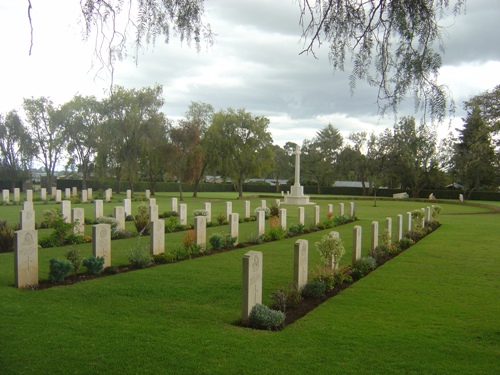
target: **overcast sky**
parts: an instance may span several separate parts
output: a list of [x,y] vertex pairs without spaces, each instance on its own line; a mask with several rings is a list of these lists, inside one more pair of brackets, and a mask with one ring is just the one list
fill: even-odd
[[[182,117],[191,101],[209,103],[216,109],[243,108],[255,115],[263,115],[271,119],[270,128],[275,143],[282,145],[288,141],[300,143],[330,123],[345,136],[354,131],[380,132],[394,123],[393,116],[379,117],[376,103],[376,90],[359,81],[354,97],[350,95],[348,81],[349,72],[334,74],[328,60],[326,46],[317,51],[318,60],[306,55],[298,55],[302,48],[298,4],[293,0],[207,0],[206,5],[207,20],[217,35],[214,46],[199,52],[173,38],[168,46],[158,41],[156,46],[140,53],[138,65],[130,58],[116,65],[115,83],[128,88],[139,88],[156,84],[162,84],[165,101],[164,111],[167,117],[177,119]],[[82,42],[78,1],[58,0],[31,0],[34,37],[32,55],[28,56],[30,44],[30,30],[27,15],[27,1],[13,0],[0,2],[0,68],[0,113],[22,108],[23,98],[45,96],[62,105],[76,94],[106,96],[110,78],[103,73],[96,78],[96,70],[92,68],[92,42]],[[465,115],[462,109],[462,101],[500,84],[500,2],[496,0],[468,0],[465,14],[443,20],[443,26],[449,26],[445,38],[446,51],[439,81],[448,85],[457,104],[457,114],[452,126],[458,126]],[[413,115],[418,119],[422,116],[414,111],[410,101],[400,108],[399,115]],[[447,133],[449,120],[439,128],[441,134]]]

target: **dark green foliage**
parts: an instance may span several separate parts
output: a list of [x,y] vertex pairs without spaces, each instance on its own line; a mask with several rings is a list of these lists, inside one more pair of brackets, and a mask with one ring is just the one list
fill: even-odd
[[400,250],[405,250],[411,246],[415,243],[412,239],[407,237],[403,237],[399,242],[399,246]]
[[70,262],[65,260],[55,259],[54,258],[49,260],[50,264],[49,279],[52,282],[60,282],[64,280],[69,274],[73,268]]
[[83,260],[80,254],[80,251],[76,249],[72,248],[71,248],[67,250],[66,259],[71,263],[75,276],[77,273],[79,268],[81,267]]
[[147,248],[148,245],[141,245],[138,239],[135,246],[130,249],[128,255],[128,259],[133,266],[140,269],[150,267],[153,261],[153,260]]
[[218,224],[219,225],[223,225],[227,223],[225,214],[222,214],[222,213],[217,216],[216,220]]
[[14,228],[11,228],[13,227],[7,225],[7,221],[1,221],[0,224],[0,253],[9,252],[15,251],[14,250]]
[[302,296],[305,298],[317,298],[322,296],[325,295],[326,291],[326,286],[324,282],[317,280],[312,280],[306,284],[302,291]]
[[87,272],[91,274],[97,275],[101,273],[103,269],[104,263],[104,257],[97,257],[91,256],[91,257],[83,259],[83,266],[87,268]]
[[380,259],[390,254],[390,247],[383,245],[380,245],[375,248],[375,249],[372,250],[370,249],[368,254],[370,254],[368,255],[376,260]]
[[103,273],[110,274],[117,274],[121,271],[120,270],[118,267],[114,266],[109,266],[105,268],[104,267]]
[[305,226],[302,224],[291,224],[288,230],[289,235],[292,236],[293,236],[304,233]]
[[287,308],[293,308],[300,304],[302,300],[301,290],[295,283],[291,283],[286,286],[282,288],[280,288],[273,292],[270,296],[273,300],[272,308],[285,313]]
[[[174,211],[167,211],[162,214],[159,215],[159,218],[166,218],[173,217],[177,217],[179,216],[178,212]],[[178,187],[177,188],[178,190]]]
[[331,268],[323,266],[324,267],[318,267],[313,274],[313,280],[318,281],[324,284],[325,286],[325,292],[331,291],[334,287],[336,281],[333,273]]
[[79,244],[83,243],[83,236],[77,236],[73,233],[73,229],[76,223],[71,223],[65,222],[60,211],[58,210],[51,210],[51,212],[44,212],[44,215],[49,219],[46,222],[52,230],[49,236],[40,240],[39,244],[42,248],[53,247],[68,245]]
[[278,205],[274,204],[270,207],[270,211],[269,215],[272,217],[279,217],[280,213],[280,207]]
[[284,313],[280,311],[273,310],[261,304],[256,304],[252,309],[249,316],[249,326],[253,328],[265,330],[278,330],[282,329],[286,317]]
[[179,220],[177,216],[169,216],[165,222],[165,231],[168,233],[172,233],[178,230],[179,228]]
[[351,267],[352,272],[351,273],[353,280],[357,280],[367,275],[368,273],[376,268],[376,262],[374,258],[370,257],[364,257],[366,258],[362,258],[358,261],[354,262],[353,263]]
[[153,262],[156,264],[161,264],[174,263],[176,260],[174,255],[169,253],[160,253],[162,254],[157,254],[153,255]]
[[215,233],[217,234],[213,234],[209,239],[209,242],[213,250],[219,250],[226,249],[234,247],[234,245],[237,239],[236,237],[231,237],[230,234],[220,233]]

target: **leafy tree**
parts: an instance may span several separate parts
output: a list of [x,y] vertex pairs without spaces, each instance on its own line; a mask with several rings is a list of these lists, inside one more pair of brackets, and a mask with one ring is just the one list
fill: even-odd
[[321,194],[321,186],[328,186],[334,183],[337,163],[337,159],[343,144],[343,139],[339,131],[330,124],[316,133],[316,135],[311,141],[305,140],[302,147],[302,156],[301,163],[303,163],[302,169],[305,176],[316,183],[317,187],[317,193]]
[[91,166],[95,155],[97,151],[98,134],[98,130],[102,123],[101,104],[94,96],[83,97],[79,95],[75,95],[72,100],[62,106],[61,110],[63,118],[64,134],[67,140],[67,150],[77,165],[79,170],[82,174],[82,189],[86,189],[86,182],[89,176]]
[[494,153],[494,149],[492,145],[489,131],[486,122],[482,119],[480,107],[474,107],[473,111],[468,113],[467,117],[464,121],[464,125],[460,132],[459,138],[455,144],[455,153],[453,159],[453,173],[458,179],[468,193],[468,198],[470,198],[470,194],[481,187],[495,184]]
[[274,165],[271,175],[275,182],[276,186],[276,192],[280,193],[280,185],[279,180],[287,178],[293,174],[293,165],[292,161],[291,156],[286,150],[278,145],[273,145],[274,159]]
[[186,113],[186,117],[185,122],[189,122],[198,128],[199,138],[191,140],[196,144],[197,163],[195,166],[193,182],[193,197],[197,197],[198,187],[208,166],[208,159],[205,157],[208,151],[204,146],[204,142],[205,134],[212,120],[214,109],[210,104],[199,102],[191,102]]
[[162,95],[162,85],[157,85],[153,87],[145,87],[141,89],[126,89],[118,85],[104,102],[103,111],[105,124],[101,129],[101,140],[98,155],[98,160],[102,169],[112,168],[113,176],[117,181],[119,192],[121,180],[125,177],[129,187],[133,190],[134,183],[138,178],[141,154],[141,141],[146,129],[150,124],[162,121],[163,115],[160,110],[164,102]]
[[35,158],[39,160],[43,165],[47,178],[47,188],[51,189],[54,179],[54,174],[57,163],[59,163],[66,144],[66,138],[64,134],[63,117],[60,110],[54,106],[50,99],[43,97],[36,99],[32,98],[30,99],[24,99],[23,106],[26,116],[28,125],[27,130],[33,144],[36,149]]
[[268,172],[273,168],[272,138],[268,130],[269,119],[262,116],[254,116],[243,109],[235,110],[230,108],[213,114],[212,122],[205,135],[205,145],[209,162],[213,169],[218,169],[223,176],[231,178],[235,183],[238,189],[239,197],[243,197],[243,183],[247,177],[259,176]]
[[1,167],[4,173],[3,179],[11,182],[11,188],[14,189],[16,182],[29,176],[29,172],[34,154],[34,150],[29,136],[19,116],[16,111],[11,111],[4,117],[0,114],[0,139]]
[[469,112],[473,112],[475,107],[479,108],[482,119],[487,123],[493,133],[497,133],[500,132],[500,85],[497,85],[494,89],[490,91],[488,90],[480,94],[475,96],[468,101],[465,102],[465,109]]
[[[444,28],[439,22],[447,9],[451,8],[449,0],[427,0],[411,1],[389,0],[370,0],[366,1],[352,0],[299,0],[301,15],[300,22],[303,28],[303,38],[305,47],[302,53],[314,53],[314,49],[324,43],[329,44],[329,57],[334,70],[344,70],[346,60],[350,55],[354,65],[350,77],[351,92],[355,89],[357,80],[366,80],[370,85],[378,87],[378,102],[382,113],[389,109],[395,112],[398,105],[409,95],[414,95],[416,107],[422,109],[433,119],[440,121],[445,117],[447,106],[446,86],[438,84],[437,77],[442,64],[442,56],[436,49],[444,50],[442,37]],[[455,0],[452,11],[456,16],[465,4],[465,0]]]

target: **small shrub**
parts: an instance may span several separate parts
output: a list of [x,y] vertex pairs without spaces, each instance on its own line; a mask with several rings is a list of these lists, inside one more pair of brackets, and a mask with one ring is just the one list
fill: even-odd
[[199,216],[206,216],[204,217],[208,216],[208,211],[207,211],[203,209],[198,209],[193,211],[193,215],[194,217]]
[[318,280],[312,280],[305,285],[302,291],[302,296],[305,298],[316,298],[320,297],[324,295],[326,291],[326,287],[324,283]]
[[352,283],[353,279],[351,275],[352,271],[351,267],[347,266],[342,269],[334,274],[335,283],[340,284],[344,283],[345,282]]
[[411,212],[412,221],[413,221],[416,228],[422,228],[422,222],[424,217],[424,213],[422,210],[418,209]]
[[336,227],[337,226],[347,223],[346,222],[349,220],[343,215],[338,215],[340,216],[335,216],[333,217],[333,221]]
[[104,267],[103,273],[110,274],[112,274],[111,275],[120,273],[120,269],[118,267],[114,266],[109,266],[105,268]]
[[156,264],[161,264],[174,263],[176,260],[174,255],[169,253],[160,253],[162,254],[157,254],[153,255],[153,262]]
[[161,218],[178,217],[179,216],[178,212],[174,211],[167,211],[162,214],[159,215],[160,219]]
[[188,230],[184,235],[182,242],[184,247],[187,249],[194,245],[195,244],[196,236],[195,232],[192,230]]
[[405,237],[411,239],[413,242],[414,243],[418,242],[419,240],[425,236],[425,235],[421,229],[416,229],[418,230],[413,230],[405,233],[404,236]]
[[67,260],[71,263],[74,274],[75,276],[77,273],[79,268],[81,267],[83,260],[80,254],[80,251],[76,249],[72,248],[71,248],[67,250],[66,256]]
[[312,272],[312,279],[315,280],[322,282],[325,286],[325,291],[327,292],[333,290],[336,281],[332,269],[328,266],[324,266],[318,265],[316,269]]
[[352,270],[351,275],[354,280],[357,280],[367,275],[368,273],[376,268],[376,262],[374,258],[370,257],[365,257],[357,261],[352,264],[351,269]]
[[374,249],[370,249],[368,253],[368,255],[376,260],[380,259],[390,254],[390,247],[388,247],[384,245],[379,245]]
[[280,208],[277,204],[273,204],[270,208],[270,212],[269,213],[270,217],[275,217],[279,218],[280,212]]
[[269,228],[266,233],[264,238],[268,241],[273,241],[280,240],[284,239],[286,235],[286,231],[281,227],[279,219],[277,216],[271,216],[269,219]]
[[220,250],[225,249],[232,248],[236,242],[237,238],[233,236],[232,238],[230,234],[220,233],[215,233],[217,234],[213,234],[209,239],[209,242],[213,250]]
[[112,217],[109,217],[103,216],[96,219],[97,224],[109,224],[111,229],[111,237],[113,240],[116,236],[118,224],[118,220]]
[[407,249],[415,243],[416,242],[412,239],[408,237],[403,237],[399,242],[399,246],[400,250],[405,250]]
[[254,212],[257,217],[258,212],[263,211],[265,214],[266,218],[270,216],[270,212],[271,212],[270,208],[266,207],[257,207],[254,211]]
[[291,224],[288,230],[289,235],[293,236],[304,233],[305,226],[302,224]]
[[140,269],[145,268],[151,266],[153,260],[149,252],[149,243],[145,244],[141,244],[140,241],[141,236],[140,235],[135,245],[129,250],[128,257],[129,262],[135,267]]
[[280,311],[273,310],[261,304],[256,304],[252,309],[249,315],[249,326],[253,328],[267,330],[278,330],[282,329],[286,317],[284,313]]
[[302,300],[301,290],[296,283],[291,283],[286,286],[282,288],[280,288],[273,292],[270,296],[273,300],[273,304],[272,308],[285,313],[287,308],[293,308],[299,305]]
[[248,238],[246,242],[250,244],[254,244],[259,245],[257,244],[262,244],[264,239],[263,238],[263,237],[256,234],[256,233],[252,233],[248,235]]
[[49,262],[50,262],[49,280],[52,282],[60,282],[64,280],[69,274],[72,270],[73,267],[69,261],[51,258]]
[[321,260],[325,266],[331,266],[335,271],[338,267],[338,265],[341,258],[345,253],[345,249],[343,245],[342,240],[338,237],[334,237],[328,234],[322,237],[320,241],[315,243],[316,250],[320,253]]
[[87,272],[91,274],[97,275],[101,273],[103,269],[104,263],[104,257],[97,257],[91,256],[91,257],[83,259],[83,266],[87,268]]
[[188,251],[185,247],[181,246],[177,246],[176,249],[175,247],[172,254],[176,260],[182,260],[187,259],[190,255]]
[[390,247],[392,243],[392,239],[389,233],[389,231],[388,229],[384,229],[381,233],[380,237],[379,238],[379,242],[381,245],[389,248]]
[[149,215],[145,217],[145,216],[136,215],[134,219],[134,224],[136,229],[138,233],[140,233],[144,235],[149,235],[150,231],[150,224]]
[[168,233],[172,233],[177,230],[177,229],[179,225],[179,220],[177,216],[169,216],[165,222],[165,231]]
[[226,217],[224,213],[223,215],[222,213],[217,216],[216,220],[218,224],[219,225],[223,225],[227,223]]

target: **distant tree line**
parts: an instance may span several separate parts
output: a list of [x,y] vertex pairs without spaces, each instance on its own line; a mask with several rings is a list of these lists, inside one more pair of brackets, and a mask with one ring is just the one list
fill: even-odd
[[[191,102],[183,119],[175,123],[162,112],[163,101],[161,85],[139,89],[126,89],[117,85],[109,96],[101,100],[77,95],[68,102],[58,106],[46,97],[24,99],[22,116],[15,109],[0,117],[0,180],[11,182],[12,188],[17,181],[30,178],[30,172],[35,162],[42,165],[47,177],[47,187],[54,184],[54,173],[57,165],[65,165],[67,174],[80,174],[83,189],[89,179],[115,182],[119,189],[123,183],[132,188],[139,182],[147,182],[153,194],[158,182],[177,181],[182,200],[182,185],[193,185],[193,196],[197,195],[197,187],[206,175],[216,175],[232,180],[241,197],[245,179],[263,177],[274,179],[279,190],[279,181],[288,180],[293,184],[295,143],[289,142],[282,147],[274,144],[269,129],[269,119],[263,116],[255,116],[243,109],[227,109],[216,112],[209,103]],[[413,117],[403,117],[394,126],[378,135],[355,131],[344,140],[339,130],[329,123],[311,139],[305,139],[301,146],[301,184],[316,186],[319,194],[322,187],[330,186],[337,180],[362,181],[364,194],[372,194],[380,187],[408,189],[416,197],[422,189],[441,189],[453,182],[458,182],[469,195],[474,191],[496,191],[500,183],[499,143],[500,125],[500,86],[479,95],[464,103],[467,115],[457,137],[449,136],[438,144],[437,133],[424,123],[418,125]]]

